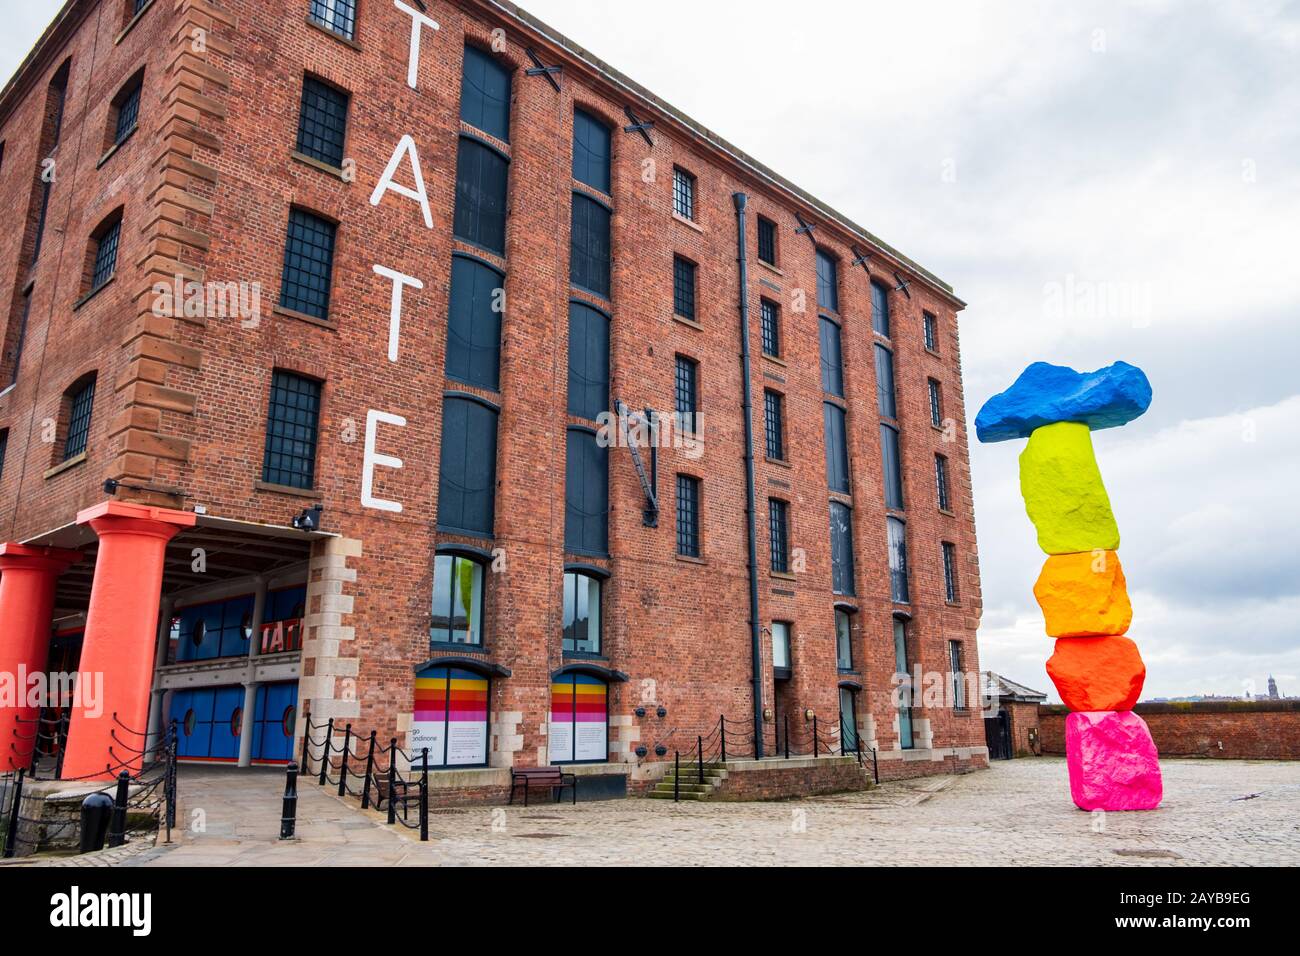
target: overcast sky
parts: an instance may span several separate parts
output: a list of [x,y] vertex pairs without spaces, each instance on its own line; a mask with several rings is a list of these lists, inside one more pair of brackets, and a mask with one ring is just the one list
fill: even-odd
[[[1138,423],[1094,435],[1097,455],[1123,535],[1121,551],[1135,610],[1132,632],[1149,666],[1145,697],[1262,691],[1271,672],[1285,694],[1300,695],[1300,522],[1295,484],[1300,480],[1300,266],[1300,9],[1292,3],[931,2],[927,3],[658,0],[650,5],[574,0],[524,0],[522,6],[948,280],[970,305],[960,318],[968,416],[1035,359],[1090,369],[1122,359],[1145,368],[1154,386],[1154,406]],[[1023,442],[971,446],[985,606],[979,643],[982,665],[1052,694],[1043,665],[1052,650],[1031,590],[1043,561],[1017,491],[1017,458]],[[0,72],[9,75],[61,4],[49,0],[7,3]]]

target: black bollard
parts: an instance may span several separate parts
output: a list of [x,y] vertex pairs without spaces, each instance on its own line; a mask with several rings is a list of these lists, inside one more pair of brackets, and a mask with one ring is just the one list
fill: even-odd
[[129,772],[124,770],[119,773],[116,796],[113,801],[108,838],[108,844],[110,848],[122,846],[125,842],[126,820],[130,778]]
[[280,833],[280,840],[292,839],[295,835],[296,819],[298,765],[291,761],[286,768],[286,781],[282,807],[282,817]]
[[84,799],[81,806],[80,823],[79,853],[93,852],[103,849],[110,820],[114,807],[114,801],[106,793],[92,793]]

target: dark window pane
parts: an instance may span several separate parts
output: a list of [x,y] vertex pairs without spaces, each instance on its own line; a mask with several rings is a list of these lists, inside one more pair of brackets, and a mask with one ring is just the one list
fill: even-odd
[[267,422],[262,480],[269,483],[303,489],[313,489],[321,393],[321,382],[276,370],[273,374]]
[[764,354],[775,357],[780,357],[781,340],[780,331],[780,307],[775,303],[765,299],[761,303],[761,329],[762,347]]
[[573,178],[606,194],[611,194],[610,168],[611,141],[609,128],[600,120],[581,109],[575,111],[573,150]]
[[679,427],[688,432],[697,431],[699,408],[698,363],[679,355],[676,360],[675,385],[675,402]]
[[945,588],[945,596],[948,603],[955,603],[958,599],[958,587],[955,546],[948,542],[942,542],[942,552]]
[[575,302],[569,306],[569,326],[568,413],[576,417],[595,419],[609,408],[609,350],[610,320],[599,311]]
[[950,510],[950,500],[947,458],[941,455],[935,455],[935,474],[938,504],[939,508],[946,511]]
[[937,427],[942,427],[943,419],[941,392],[941,386],[936,380],[928,379],[929,400],[932,424]]
[[149,1],[150,0],[133,0],[132,13],[133,16],[140,13]]
[[888,550],[892,601],[899,603],[908,603],[910,600],[906,540],[906,525],[900,520],[889,516],[887,523]]
[[571,241],[571,284],[608,299],[610,291],[610,213],[608,209],[590,198],[575,193],[573,199]]
[[303,84],[297,145],[298,152],[332,166],[341,167],[344,159],[344,147],[349,99],[348,95],[313,77],[306,77]]
[[319,24],[348,39],[354,39],[356,15],[356,0],[310,0],[309,18]]
[[935,316],[927,312],[923,316],[924,339],[925,347],[932,351],[938,352],[937,329],[937,320]]
[[872,321],[873,327],[875,332],[887,338],[890,336],[890,317],[888,291],[886,287],[876,282],[871,282]]
[[280,303],[283,307],[324,320],[328,318],[330,289],[336,232],[335,225],[319,217],[300,209],[292,209],[290,214],[285,253]]
[[837,667],[842,670],[851,670],[853,666],[852,643],[852,615],[843,610],[835,610],[836,632]]
[[695,216],[695,194],[696,178],[680,168],[674,168],[673,194],[674,202],[674,211],[682,217],[693,220]]
[[601,623],[601,581],[595,577],[579,573],[565,573],[563,581],[563,651],[580,653],[599,654],[602,646]]
[[481,143],[462,137],[459,142],[458,150],[454,234],[457,238],[504,256],[505,246],[508,163],[504,157]]
[[840,397],[844,396],[841,344],[841,330],[836,323],[825,317],[820,318],[820,354],[822,387],[825,392]]
[[852,518],[850,508],[839,502],[830,502],[830,517],[833,593],[849,596],[855,594],[854,573],[854,560],[852,538]]
[[574,553],[604,555],[608,553],[608,449],[601,446],[595,434],[579,429],[569,429],[567,436],[565,537],[565,550]]
[[880,345],[875,345],[875,358],[877,393],[879,414],[883,417],[897,419],[893,361],[893,354],[886,348]]
[[826,402],[824,406],[824,436],[826,452],[826,470],[828,485],[831,491],[847,494],[850,493],[850,483],[846,428],[846,411],[834,403]]
[[696,265],[680,257],[674,257],[674,310],[677,315],[692,320],[696,319]]
[[495,410],[479,402],[449,396],[444,403],[441,445],[437,520],[439,528],[489,537],[493,534],[495,511],[496,455],[498,416]]
[[953,706],[955,710],[964,710],[966,706],[966,689],[962,649],[962,642],[953,640],[949,644],[950,672],[953,678]]
[[9,433],[8,429],[0,429],[0,479],[4,478],[3,477],[8,440]]
[[777,264],[776,239],[776,227],[774,223],[761,217],[758,220],[758,256],[760,260],[774,266]]
[[96,386],[96,380],[92,379],[81,387],[71,396],[69,419],[64,449],[63,460],[66,461],[86,451]]
[[700,557],[699,498],[699,479],[679,474],[677,481],[677,548],[678,554],[689,557]]
[[446,361],[446,374],[454,380],[496,391],[499,386],[499,357],[501,314],[497,308],[504,279],[497,271],[477,261],[461,256],[453,256],[452,262]]
[[904,504],[898,431],[889,425],[881,424],[880,429],[885,504],[888,509],[903,510]]
[[817,301],[819,307],[838,313],[837,262],[827,254],[819,250],[816,255],[817,285]]
[[121,144],[137,126],[141,92],[141,84],[137,83],[123,98],[118,108],[114,139],[115,144]]
[[777,573],[789,573],[788,518],[788,504],[781,500],[769,499],[770,556],[771,570]]
[[473,46],[465,46],[461,94],[461,119],[470,125],[502,141],[509,141],[511,74],[489,54]]
[[765,391],[764,402],[766,441],[766,456],[770,459],[781,461],[785,460],[784,437],[783,410],[782,395],[770,391]]
[[47,218],[49,202],[52,186],[52,181],[46,180],[42,183],[42,197],[40,210],[38,216],[32,261],[33,265],[39,257],[42,245],[44,230]]
[[99,238],[97,244],[92,277],[91,290],[98,289],[113,276],[116,266],[121,224],[120,219],[110,225]]

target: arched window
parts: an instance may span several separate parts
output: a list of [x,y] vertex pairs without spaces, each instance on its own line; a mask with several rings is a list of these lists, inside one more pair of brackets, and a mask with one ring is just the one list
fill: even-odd
[[448,395],[444,403],[440,461],[438,528],[456,533],[487,537],[493,535],[495,515],[496,449],[498,412],[495,406],[471,396]]
[[64,418],[66,429],[61,461],[69,461],[86,452],[91,424],[97,377],[95,373],[90,373],[77,381],[65,392],[63,404]]
[[836,646],[837,652],[837,668],[842,671],[852,671],[853,667],[852,636],[853,618],[852,613],[847,607],[836,607],[835,612]]
[[408,737],[408,749],[415,769],[423,768],[422,752],[428,748],[428,768],[486,766],[488,761],[488,708],[490,679],[483,674],[459,667],[434,664],[418,672],[415,681],[414,717]]
[[602,678],[586,673],[564,673],[552,678],[552,697],[549,730],[549,759],[551,764],[607,762],[608,758],[608,685]]
[[501,323],[500,303],[505,281],[503,273],[482,260],[459,254],[453,254],[451,271],[446,368],[448,377],[464,383],[495,391],[499,389],[499,366]]
[[563,651],[574,653],[600,654],[602,649],[602,618],[601,611],[602,581],[594,575],[582,572],[573,571],[564,573],[563,588]]
[[430,635],[430,644],[457,644],[481,646],[483,642],[484,596],[485,568],[480,560],[458,554],[444,553],[435,556]]
[[462,121],[504,142],[509,142],[511,87],[511,73],[490,54],[471,45],[466,45],[463,60],[460,114]]
[[893,632],[895,659],[895,677],[901,680],[897,690],[898,718],[898,733],[900,749],[912,749],[913,743],[911,708],[912,690],[910,680],[910,662],[908,648],[907,619],[895,615],[893,622]]

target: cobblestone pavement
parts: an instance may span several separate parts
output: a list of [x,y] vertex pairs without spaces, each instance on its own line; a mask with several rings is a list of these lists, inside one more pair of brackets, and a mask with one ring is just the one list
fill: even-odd
[[[284,845],[273,840],[278,823],[277,776],[252,789],[240,775],[228,773],[215,790],[210,777],[197,789],[214,803],[207,813],[207,834],[187,835],[182,845],[137,856],[125,865],[694,865],[980,865],[1048,864],[1053,865],[1300,865],[1300,762],[1165,760],[1165,802],[1156,812],[1095,816],[1077,810],[1069,800],[1065,762],[1057,757],[1000,762],[987,771],[886,784],[875,791],[772,803],[674,803],[637,799],[589,804],[441,810],[431,816],[431,841],[425,845],[309,784],[303,785],[298,842]],[[233,819],[221,807],[237,794]]]

